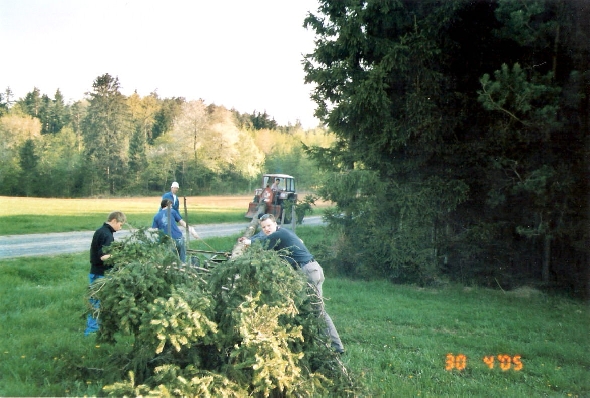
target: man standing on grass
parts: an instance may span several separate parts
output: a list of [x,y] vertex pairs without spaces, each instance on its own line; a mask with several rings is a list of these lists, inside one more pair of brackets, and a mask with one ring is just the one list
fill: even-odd
[[[110,245],[114,240],[114,232],[121,230],[126,220],[126,216],[121,211],[115,211],[110,213],[106,221],[100,228],[96,230],[93,236],[90,248],[90,265],[89,281],[91,285],[96,280],[104,277],[105,272],[111,269],[112,265],[105,264],[104,261],[112,256],[104,253],[104,249]],[[99,327],[98,319],[94,317],[91,312],[87,317],[87,323],[85,331],[85,336],[98,331]],[[98,309],[99,305],[99,300],[91,298],[90,303],[94,309]]]
[[256,235],[250,239],[241,236],[238,240],[248,246],[251,245],[252,241],[260,240],[266,248],[278,251],[284,249],[290,254],[284,257],[291,265],[294,269],[302,271],[306,276],[309,283],[313,285],[316,289],[321,302],[321,312],[326,322],[327,328],[327,332],[332,342],[332,348],[339,353],[344,353],[344,348],[334,324],[331,318],[325,310],[323,302],[323,298],[322,285],[325,279],[323,269],[313,257],[300,238],[292,231],[278,226],[274,215],[270,214],[264,214],[260,219],[260,226],[265,236]]
[[178,212],[179,212],[179,200],[177,195],[178,189],[179,191],[179,186],[178,182],[174,181],[171,186],[171,188],[170,192],[165,193],[162,197],[162,199],[167,199],[171,201],[172,203],[172,208]]
[[[162,199],[160,211],[154,216],[151,229],[153,230],[158,229],[163,233],[170,236],[174,240],[179,257],[182,263],[186,263],[186,243],[182,232],[178,227],[177,223],[186,229],[187,223],[183,220],[178,211],[174,210],[174,208],[167,208],[173,203],[168,199]],[[198,239],[199,237],[193,227],[189,227],[189,231],[194,238]]]

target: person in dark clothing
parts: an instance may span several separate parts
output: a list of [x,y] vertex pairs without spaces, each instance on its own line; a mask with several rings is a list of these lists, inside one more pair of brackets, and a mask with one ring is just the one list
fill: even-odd
[[[110,245],[114,240],[114,233],[120,230],[126,221],[126,217],[121,211],[116,211],[109,214],[107,220],[100,228],[96,230],[93,236],[90,248],[90,265],[89,282],[91,284],[98,279],[103,278],[106,272],[112,268],[112,265],[108,265],[103,262],[112,255],[104,253],[104,249]],[[94,317],[92,313],[88,313],[86,328],[84,333],[86,336],[99,330],[99,324],[98,319]],[[89,299],[93,308],[97,309],[99,305],[99,301],[95,299]]]
[[271,214],[264,214],[260,219],[260,226],[265,236],[256,235],[251,239],[242,237],[237,240],[248,246],[254,241],[259,240],[266,248],[278,251],[284,249],[290,254],[284,257],[295,270],[299,270],[305,274],[309,283],[313,285],[316,289],[319,297],[322,301],[322,306],[321,311],[327,326],[327,332],[332,342],[332,346],[337,353],[344,353],[344,348],[332,319],[325,310],[323,303],[323,296],[322,285],[325,280],[323,269],[313,257],[300,238],[292,231],[278,226],[275,217]]

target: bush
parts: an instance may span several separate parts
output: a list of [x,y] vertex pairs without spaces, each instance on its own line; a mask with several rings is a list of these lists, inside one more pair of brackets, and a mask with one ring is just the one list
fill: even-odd
[[276,252],[262,249],[261,245],[253,245],[245,254],[209,269],[186,266],[180,263],[166,242],[161,242],[157,236],[140,231],[126,240],[115,242],[111,248],[116,265],[108,275],[91,286],[90,295],[101,300],[99,314],[101,325],[98,340],[121,347],[122,355],[112,358],[112,368],[104,379],[117,381],[103,389],[113,395],[244,396],[279,396],[354,395],[356,387],[336,353],[332,352],[314,292],[302,274],[293,270]]

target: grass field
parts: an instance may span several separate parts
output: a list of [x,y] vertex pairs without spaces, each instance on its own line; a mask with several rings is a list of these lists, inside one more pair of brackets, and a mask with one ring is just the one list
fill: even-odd
[[[128,224],[134,227],[151,226],[153,216],[159,210],[161,197],[116,198],[110,199],[60,199],[0,197],[0,235],[55,232],[65,232],[87,230],[94,230],[100,226],[110,212],[117,210],[125,213],[128,219]],[[206,197],[187,197],[187,211],[188,217],[185,217],[184,204],[181,197],[181,216],[188,219],[189,223],[200,224],[218,222],[241,222],[245,220],[244,215],[252,196],[225,196],[221,197],[210,196]]]
[[[394,285],[383,281],[353,281],[328,275],[324,288],[327,308],[339,331],[347,351],[342,358],[367,397],[590,397],[590,309],[586,303],[544,294],[534,289],[524,288],[509,292],[451,285],[433,289]],[[101,387],[113,380],[101,380],[99,369],[117,352],[109,345],[98,345],[93,338],[83,338],[85,303],[88,269],[88,253],[74,255],[23,258],[3,260],[0,269],[0,396],[102,396]],[[302,227],[297,228],[298,235],[311,245],[327,232],[322,227]],[[227,250],[232,247],[236,237],[207,239],[207,244],[218,250]],[[147,201],[134,213],[131,204],[123,209],[130,214],[139,214],[152,206],[152,201]],[[93,214],[109,213],[114,202],[109,201],[103,208],[92,207]],[[51,217],[78,217],[70,201],[72,214],[62,215],[58,209]]]
[[[583,304],[530,291],[524,291],[507,294],[490,290],[449,287],[442,289],[424,289],[408,286],[395,286],[385,282],[365,282],[328,277],[325,287],[328,308],[348,350],[343,359],[364,389],[367,397],[590,397],[589,308]],[[0,327],[2,338],[0,342],[0,396],[69,396],[100,395],[104,380],[89,370],[100,368],[114,352],[111,347],[97,345],[92,338],[83,338],[86,282],[88,270],[86,254],[45,258],[29,258],[4,261],[0,268]],[[515,364],[509,364],[510,369],[503,371],[497,357],[502,354],[521,357],[522,368],[518,371]],[[445,370],[448,353],[455,354],[452,370]],[[492,369],[482,361],[485,356],[496,358]],[[467,357],[466,364],[460,360],[460,353]]]
[[[97,229],[105,220],[109,213],[116,210],[124,212],[127,216],[129,225],[136,228],[151,226],[153,216],[159,210],[161,197],[155,197],[76,199],[20,198],[0,196],[0,235],[9,235],[33,233],[65,232],[91,230]],[[242,222],[246,220],[244,216],[253,196],[195,196],[186,198],[186,214],[183,198],[180,199],[181,216],[193,224],[203,224],[229,222]],[[326,207],[326,203],[318,202],[313,211],[317,212]]]

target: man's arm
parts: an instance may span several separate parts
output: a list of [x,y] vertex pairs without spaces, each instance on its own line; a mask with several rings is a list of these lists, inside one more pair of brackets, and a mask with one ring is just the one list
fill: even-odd
[[253,242],[260,241],[264,246],[270,248],[268,249],[273,249],[279,243],[280,239],[276,232],[273,233],[267,236],[260,232],[250,238],[240,237],[237,241],[243,243],[247,246],[251,245]]
[[98,245],[97,243],[99,257],[101,261],[103,261],[111,257],[111,254],[105,254],[103,250],[104,250],[104,248],[110,245],[114,240],[113,236],[110,234],[102,233],[98,238]]
[[[199,236],[194,228],[195,227],[188,226],[189,231],[194,238],[199,239]],[[184,228],[187,228],[187,224],[184,220],[180,219],[178,222],[178,224]]]

